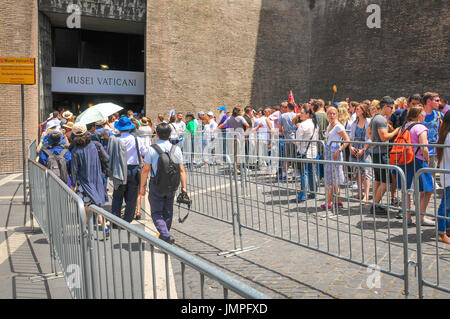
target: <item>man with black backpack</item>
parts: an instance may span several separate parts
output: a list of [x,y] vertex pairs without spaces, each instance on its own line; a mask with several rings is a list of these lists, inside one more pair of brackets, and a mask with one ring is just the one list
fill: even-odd
[[394,130],[398,127],[402,127],[404,123],[405,125],[407,113],[411,107],[421,104],[422,96],[419,94],[412,94],[408,99],[407,108],[403,109],[396,110],[389,118],[388,120],[388,124],[392,126]]
[[61,146],[61,140],[65,138],[58,132],[56,131],[49,134],[48,141],[48,145],[44,146],[40,154],[39,159],[39,163],[45,166],[51,171],[65,183],[69,186],[71,186],[69,174],[70,169],[71,157],[71,153],[68,149]]
[[152,218],[155,225],[160,234],[159,238],[171,244],[175,242],[174,238],[171,236],[170,232],[173,216],[173,207],[175,195],[181,181],[181,190],[182,194],[186,194],[186,176],[181,149],[176,145],[171,144],[169,140],[171,129],[169,124],[162,122],[156,128],[156,133],[159,140],[156,144],[152,144],[144,160],[144,164],[141,177],[140,190],[140,195],[145,197],[147,179],[150,173],[149,198]]

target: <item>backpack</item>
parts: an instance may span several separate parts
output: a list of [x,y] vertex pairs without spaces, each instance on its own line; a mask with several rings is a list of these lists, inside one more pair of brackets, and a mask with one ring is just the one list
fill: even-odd
[[[392,115],[393,119],[392,125],[394,129],[398,127],[402,127],[404,123],[402,122],[402,118],[405,112],[407,113],[407,110],[402,110],[402,112],[394,112],[393,117]],[[406,115],[405,113],[404,120],[406,119]]]
[[170,152],[163,152],[159,146],[155,144],[150,145],[156,150],[159,155],[156,174],[155,178],[156,184],[158,191],[162,194],[168,194],[176,191],[180,184],[180,165],[173,162],[172,158],[176,147],[175,145],[172,145]]
[[[415,156],[420,148],[419,146],[414,154],[413,146],[399,145],[394,145],[391,150],[389,154],[389,163],[392,165],[406,165],[414,161]],[[393,143],[412,144],[411,139],[410,130],[416,125],[421,123],[414,123],[406,129],[404,125],[395,139]]]
[[[110,171],[109,168],[109,159],[107,162],[104,155],[103,157],[102,150],[103,146],[98,144],[94,143],[95,147],[96,147],[97,151],[101,166],[102,171],[105,176],[105,177],[109,177],[108,172]],[[103,150],[104,152],[104,149]]]
[[67,162],[64,156],[67,152],[68,151],[67,149],[63,149],[60,153],[55,153],[55,154],[47,149],[44,149],[43,152],[48,156],[47,158],[46,167],[65,183],[67,184],[68,180],[68,175]]

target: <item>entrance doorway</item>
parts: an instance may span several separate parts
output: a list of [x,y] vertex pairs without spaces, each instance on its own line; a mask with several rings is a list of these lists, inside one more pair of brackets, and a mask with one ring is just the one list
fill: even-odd
[[64,109],[71,111],[73,114],[78,115],[90,106],[101,103],[110,102],[118,105],[124,107],[124,114],[127,110],[131,110],[135,113],[141,113],[144,108],[144,96],[140,95],[114,95],[92,94],[82,94],[60,93],[53,93],[53,109],[58,110]]

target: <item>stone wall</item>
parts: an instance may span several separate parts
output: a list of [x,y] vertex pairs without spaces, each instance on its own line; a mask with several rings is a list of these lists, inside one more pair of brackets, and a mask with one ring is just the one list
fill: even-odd
[[153,117],[160,112],[168,115],[170,108],[179,111],[215,110],[220,105],[231,105],[239,103],[245,106],[250,102],[253,82],[253,72],[258,34],[261,0],[238,0],[202,0],[184,1],[148,0],[147,7],[146,56],[146,104],[147,114]]
[[[0,57],[32,57],[36,58],[36,66],[39,62],[38,57],[38,17],[37,2],[32,0],[25,0],[21,1],[0,1]],[[22,134],[21,121],[21,94],[20,85],[0,85],[0,139],[20,139]],[[25,85],[25,137],[31,139],[36,139],[38,131],[38,85]],[[15,154],[12,149],[21,149],[21,142],[16,142],[12,147],[9,142],[6,144],[0,141],[0,172],[5,171],[10,171],[10,169],[2,167],[2,163],[7,162]]]
[[[221,105],[231,106],[237,104],[254,106],[273,105],[288,98],[289,91],[293,90],[296,102],[301,103],[312,97],[332,98],[332,87],[335,83],[338,87],[337,101],[348,97],[357,100],[379,98],[388,94],[395,97],[432,90],[449,97],[450,93],[448,72],[450,61],[449,55],[450,23],[448,1],[438,0],[332,0],[255,0],[241,1],[233,0],[175,1],[149,0],[147,7],[147,94],[146,99],[147,113],[154,117],[158,112],[166,113],[173,108],[183,111],[211,110]],[[378,4],[381,9],[381,29],[371,29],[367,26],[368,4]]]
[[[442,0],[365,0],[355,1],[335,0],[331,1],[317,0],[313,12],[313,21],[312,28],[313,40],[311,72],[311,96],[320,96],[330,100],[332,93],[331,88],[334,83],[339,87],[337,99],[348,97],[357,100],[379,98],[387,94],[393,97],[408,96],[414,93],[423,93],[430,90],[439,92],[448,98],[450,94],[450,84],[448,71],[450,67],[450,21],[449,2]],[[381,11],[381,29],[368,29],[366,22],[370,14],[366,12],[368,4],[379,4]]]
[[53,111],[53,103],[51,87],[52,86],[51,79],[51,72],[53,52],[52,33],[51,24],[48,17],[39,11],[39,66],[38,78],[39,82],[39,121],[45,121],[48,117],[49,113]]

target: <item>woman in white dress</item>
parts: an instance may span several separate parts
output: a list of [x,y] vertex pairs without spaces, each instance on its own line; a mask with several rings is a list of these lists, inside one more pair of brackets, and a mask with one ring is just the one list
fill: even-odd
[[[325,154],[325,160],[330,161],[343,162],[343,150],[350,144],[346,143],[342,144],[332,142],[344,140],[345,141],[350,141],[345,128],[338,120],[338,110],[334,107],[329,107],[327,111],[327,115],[329,123],[326,133],[327,135],[327,142]],[[328,209],[332,209],[332,202],[333,194],[339,196],[340,192],[339,189],[339,185],[343,185],[345,183],[345,179],[342,165],[327,164],[325,165],[326,183],[328,190]],[[339,208],[343,206],[342,200],[338,198],[337,205]],[[325,203],[320,208],[326,209]]]

